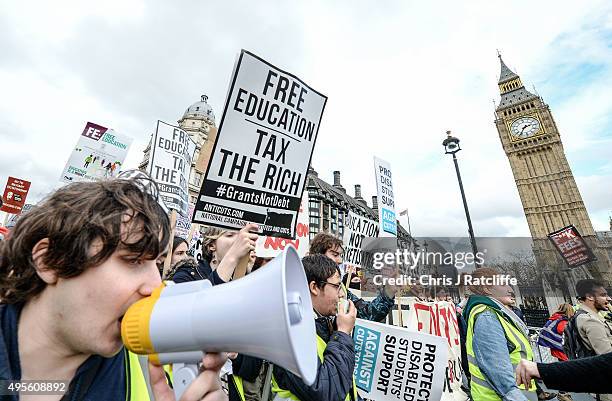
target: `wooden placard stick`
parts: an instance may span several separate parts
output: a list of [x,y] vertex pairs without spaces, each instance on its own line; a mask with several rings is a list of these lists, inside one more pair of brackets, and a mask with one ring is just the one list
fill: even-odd
[[170,225],[171,229],[170,236],[166,256],[164,263],[163,273],[163,277],[166,277],[166,275],[170,269],[173,249],[174,231],[176,223],[177,217],[177,211],[172,209],[170,216]]
[[401,293],[402,292],[398,291],[397,301],[398,307],[398,326],[403,327],[403,313],[401,299]]

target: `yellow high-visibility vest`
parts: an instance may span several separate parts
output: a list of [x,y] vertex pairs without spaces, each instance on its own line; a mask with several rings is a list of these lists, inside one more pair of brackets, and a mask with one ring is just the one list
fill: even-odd
[[[272,391],[277,394],[275,401],[280,398],[282,399],[300,401],[299,398],[289,391],[279,387],[273,375],[272,378]],[[317,353],[319,358],[322,363],[324,359],[324,352],[327,346],[327,344],[321,337],[317,335]],[[353,396],[353,400],[358,400],[357,393],[354,376],[353,374],[352,392]],[[350,391],[345,397],[345,401],[349,401],[351,397]]]
[[[514,349],[510,352],[509,357],[511,364],[515,368],[523,358],[533,362],[533,351],[528,339],[522,331],[503,317],[502,312],[483,304],[479,304],[473,308],[470,312],[468,320],[468,329],[466,343],[466,348],[468,357],[469,371],[471,375],[471,379],[470,388],[473,401],[499,401],[502,399],[493,386],[480,369],[477,364],[473,348],[473,343],[474,327],[477,316],[485,311],[490,311],[496,316],[504,331],[507,341],[513,345]],[[535,391],[535,381],[532,380],[528,391]],[[522,385],[518,388],[525,390],[524,385]]]

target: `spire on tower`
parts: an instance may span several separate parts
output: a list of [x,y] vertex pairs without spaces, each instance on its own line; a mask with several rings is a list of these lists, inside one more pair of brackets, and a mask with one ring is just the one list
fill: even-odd
[[501,84],[505,82],[507,82],[516,78],[518,78],[518,75],[511,70],[510,69],[504,62],[502,58],[501,54],[498,49],[498,57],[500,61],[501,67],[500,77],[498,83]]

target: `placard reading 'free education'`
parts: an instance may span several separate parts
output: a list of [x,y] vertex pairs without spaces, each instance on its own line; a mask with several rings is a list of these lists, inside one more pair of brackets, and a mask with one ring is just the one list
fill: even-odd
[[378,401],[440,401],[445,381],[445,372],[447,361],[447,346],[445,338],[410,331],[407,329],[369,321],[357,319],[353,334],[355,349],[355,381],[359,394],[365,398]]
[[179,128],[158,120],[156,132],[152,139],[149,171],[152,177],[158,184],[161,197],[168,208],[178,211],[181,216],[187,216],[189,207],[188,184],[196,144],[188,133]]
[[249,52],[242,50],[236,65],[214,148],[196,205],[193,222],[238,230],[250,222],[259,223],[260,234],[275,236],[295,238],[298,211],[309,165],[319,129],[320,121],[327,99],[295,76],[276,67]]
[[71,154],[61,175],[60,180],[66,183],[88,181],[95,181],[103,179],[116,177],[120,171],[133,139],[129,137],[119,134],[113,130],[89,121],[80,135],[76,145]]

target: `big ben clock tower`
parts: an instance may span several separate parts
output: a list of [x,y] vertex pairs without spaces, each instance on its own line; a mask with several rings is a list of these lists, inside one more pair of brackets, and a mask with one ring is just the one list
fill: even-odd
[[548,105],[538,96],[525,89],[520,77],[506,66],[500,55],[501,72],[498,84],[501,95],[501,99],[496,109],[496,127],[505,153],[508,157],[534,244],[534,252],[538,267],[553,271],[566,266],[548,239],[546,235],[571,224],[575,226],[596,254],[599,261],[587,264],[588,271],[594,278],[609,280],[610,260],[605,248],[598,240],[563,149],[560,134]]

